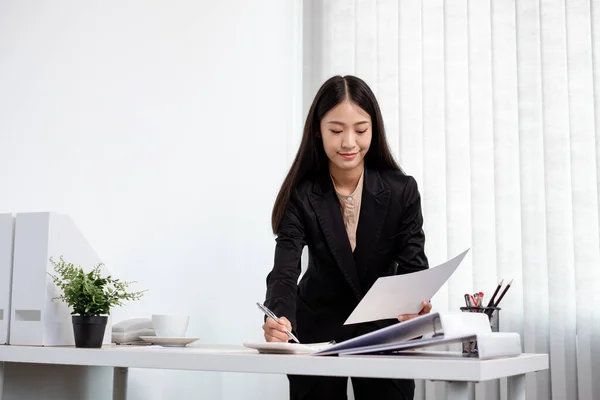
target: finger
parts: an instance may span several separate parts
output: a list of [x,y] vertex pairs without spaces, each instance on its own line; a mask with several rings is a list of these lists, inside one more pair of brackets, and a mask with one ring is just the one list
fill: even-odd
[[288,341],[289,337],[285,331],[281,331],[282,325],[276,324],[276,328],[272,328],[268,326],[268,322],[265,322],[262,327],[265,334],[265,338],[268,341]]
[[398,320],[402,322],[402,321],[406,321],[414,318],[418,316],[417,314],[406,314],[398,316]]
[[[269,317],[266,322],[269,329],[280,330],[278,331],[285,332],[287,326],[283,323],[281,318],[279,319],[279,323],[277,322],[273,319]],[[289,321],[286,320],[288,323],[289,325]],[[290,327],[291,329],[291,324]]]
[[283,323],[287,329],[291,331],[292,328],[291,323],[286,317],[280,317],[279,320],[280,324]]
[[276,337],[270,335],[266,332],[265,331],[264,336],[267,342],[280,342],[283,340],[281,340]]
[[269,335],[277,338],[281,340],[281,341],[285,341],[289,340],[289,337],[285,332],[278,329],[267,329],[267,331],[266,331]]
[[419,314],[421,314],[420,315],[429,313],[431,311],[432,307],[431,303],[427,301],[423,301],[422,303],[423,307]]
[[291,330],[291,325],[289,321],[284,317],[280,317],[282,318],[279,318],[279,322],[277,322],[271,318],[268,318],[268,325],[270,329],[274,329],[282,332],[286,332],[286,328],[290,330]]

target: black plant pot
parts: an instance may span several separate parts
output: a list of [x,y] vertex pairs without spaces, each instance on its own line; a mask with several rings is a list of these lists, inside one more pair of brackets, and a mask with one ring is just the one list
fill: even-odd
[[107,316],[85,316],[73,315],[72,318],[73,328],[74,332],[75,346],[79,348],[101,348],[106,327],[108,318]]

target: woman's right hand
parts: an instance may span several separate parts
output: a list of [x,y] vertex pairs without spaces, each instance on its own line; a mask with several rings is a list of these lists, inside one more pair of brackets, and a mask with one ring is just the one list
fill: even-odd
[[264,332],[264,336],[267,342],[288,342],[290,339],[285,330],[287,328],[291,332],[292,327],[290,322],[287,318],[283,317],[279,317],[279,324],[273,319],[268,317],[262,327]]

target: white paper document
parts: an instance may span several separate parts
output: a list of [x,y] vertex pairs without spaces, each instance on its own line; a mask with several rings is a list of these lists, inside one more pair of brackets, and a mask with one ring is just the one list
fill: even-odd
[[332,345],[332,343],[316,343],[304,344],[285,342],[265,342],[263,343],[243,343],[246,347],[254,349],[259,351],[259,353],[272,354],[312,354],[317,351],[324,350]]
[[470,249],[468,249],[455,257],[438,266],[417,272],[407,274],[383,277],[379,278],[373,285],[343,325],[395,318],[403,314],[417,314],[422,308],[421,301],[430,300],[450,277],[462,261]]

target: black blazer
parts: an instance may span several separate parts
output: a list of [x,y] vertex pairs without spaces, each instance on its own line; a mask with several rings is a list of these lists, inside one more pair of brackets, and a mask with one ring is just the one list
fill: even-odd
[[[398,319],[379,321],[374,323],[343,326],[344,322],[378,277],[412,272],[428,268],[428,261],[424,251],[425,239],[422,227],[423,221],[420,196],[415,179],[396,171],[381,171],[365,168],[363,190],[355,250],[353,254],[344,225],[340,205],[329,174],[325,173],[313,179],[306,179],[298,185],[291,197],[277,233],[274,265],[267,277],[267,287],[265,305],[277,315],[286,317],[291,321],[293,330],[301,342],[309,343],[333,340],[339,342],[363,333],[396,323]],[[301,270],[301,255],[304,246],[308,246],[309,264],[299,284],[298,280]]]

